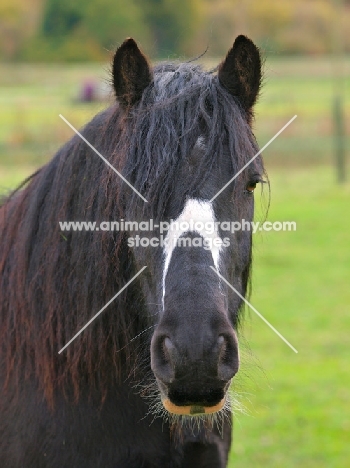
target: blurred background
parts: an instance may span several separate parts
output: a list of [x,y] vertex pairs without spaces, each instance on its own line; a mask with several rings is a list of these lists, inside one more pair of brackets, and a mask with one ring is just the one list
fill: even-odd
[[[297,119],[263,152],[271,187],[271,204],[267,220],[297,221],[297,232],[262,232],[255,235],[252,304],[300,351],[296,355],[252,312],[246,311],[247,320],[241,333],[242,353],[242,370],[233,388],[243,411],[236,411],[234,422],[234,442],[229,465],[236,468],[264,467],[343,468],[350,466],[350,438],[350,182],[349,156],[350,138],[350,0],[341,0],[127,0],[2,0],[0,6],[0,189],[5,193],[41,165],[48,161],[61,144],[72,136],[72,131],[57,115],[62,114],[76,127],[80,127],[111,102],[113,97],[109,87],[109,64],[113,51],[126,37],[133,36],[152,60],[193,58],[208,50],[200,62],[208,68],[220,62],[238,34],[246,34],[260,47],[265,59],[264,85],[255,115],[254,130],[261,147],[297,113]],[[258,221],[264,218],[268,201],[267,189],[256,195]]]

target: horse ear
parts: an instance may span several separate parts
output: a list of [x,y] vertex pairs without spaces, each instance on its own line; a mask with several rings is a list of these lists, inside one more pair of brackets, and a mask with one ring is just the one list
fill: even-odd
[[218,76],[220,82],[233,96],[237,97],[244,109],[248,112],[250,112],[257,99],[260,89],[262,76],[261,65],[261,57],[258,49],[250,39],[243,35],[239,35],[232,46],[223,62],[219,65]]
[[113,84],[116,96],[119,101],[124,108],[129,108],[138,102],[141,98],[144,90],[152,81],[152,74],[151,69],[146,58],[140,50],[135,41],[131,38],[127,38],[117,50],[114,56],[113,63],[112,74]]

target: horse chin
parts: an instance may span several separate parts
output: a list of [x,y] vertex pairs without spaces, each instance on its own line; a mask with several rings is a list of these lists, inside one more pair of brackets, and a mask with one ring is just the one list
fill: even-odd
[[184,416],[200,416],[213,414],[218,412],[222,410],[225,406],[228,396],[228,390],[231,381],[227,382],[227,383],[223,391],[223,396],[220,401],[214,403],[209,405],[204,405],[200,403],[196,404],[194,403],[187,405],[179,405],[170,400],[169,393],[167,386],[157,378],[156,379],[160,393],[161,401],[163,406],[167,412],[173,415]]
[[194,416],[212,414],[222,410],[224,406],[226,401],[226,396],[220,402],[213,406],[190,405],[188,406],[178,406],[171,402],[169,398],[162,399],[162,403],[164,407],[169,413],[177,415]]

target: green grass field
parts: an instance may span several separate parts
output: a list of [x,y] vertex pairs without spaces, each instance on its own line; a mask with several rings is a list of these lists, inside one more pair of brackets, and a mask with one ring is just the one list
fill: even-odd
[[[246,311],[246,320],[241,336],[242,362],[241,371],[234,386],[246,414],[237,413],[234,419],[234,442],[229,466],[236,468],[347,468],[350,462],[350,374],[349,370],[350,290],[350,220],[349,216],[350,184],[336,185],[332,163],[332,78],[329,63],[326,59],[285,59],[267,63],[265,88],[257,108],[255,128],[259,142],[262,146],[296,113],[298,118],[265,152],[264,156],[271,184],[271,206],[267,220],[297,221],[297,232],[267,232],[255,234],[254,241],[253,291],[250,301],[297,350],[297,355],[252,312]],[[107,104],[103,103],[83,105],[73,103],[84,78],[106,78],[106,74],[99,65],[59,66],[0,65],[0,191],[14,186],[42,163],[47,161],[60,144],[71,136],[72,132],[58,116],[60,112],[78,128]],[[263,219],[266,197],[256,193],[257,219]],[[344,100],[345,115],[350,123],[350,99],[348,94]],[[350,64],[349,59],[344,70],[349,74]]]
[[242,363],[243,376],[238,379],[238,392],[243,392],[242,401],[247,407],[248,415],[236,415],[233,452],[231,456],[231,467],[308,467],[340,468],[349,466],[350,452],[350,405],[349,342],[350,316],[349,312],[350,294],[350,234],[349,204],[350,186],[335,186],[332,169],[322,166],[313,169],[270,170],[272,197],[268,220],[296,220],[297,232],[263,232],[255,235],[253,287],[251,302],[298,351],[297,355],[271,331],[254,313],[250,312],[243,331],[244,341],[248,343],[243,352]]

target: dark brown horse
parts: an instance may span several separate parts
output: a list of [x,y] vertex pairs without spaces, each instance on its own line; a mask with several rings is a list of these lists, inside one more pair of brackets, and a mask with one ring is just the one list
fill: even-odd
[[[247,292],[251,263],[251,233],[225,231],[223,223],[253,219],[253,189],[263,176],[262,160],[258,157],[218,195],[219,190],[257,153],[257,145],[251,129],[253,110],[261,82],[261,63],[258,50],[250,40],[240,35],[216,71],[207,72],[193,63],[163,63],[152,69],[132,38],[125,41],[114,55],[112,74],[116,103],[89,122],[80,132],[124,178],[119,177],[77,134],[19,189],[3,200],[0,210],[0,350],[0,466],[5,468],[55,468],[226,467],[231,438],[229,387],[239,367],[237,332],[243,301],[219,279],[219,272],[244,296]],[[104,230],[61,230],[64,222],[87,221],[101,223],[129,221],[134,229]],[[143,267],[147,266],[73,342],[65,346]],[[153,231],[145,231],[139,223],[153,221]]]

